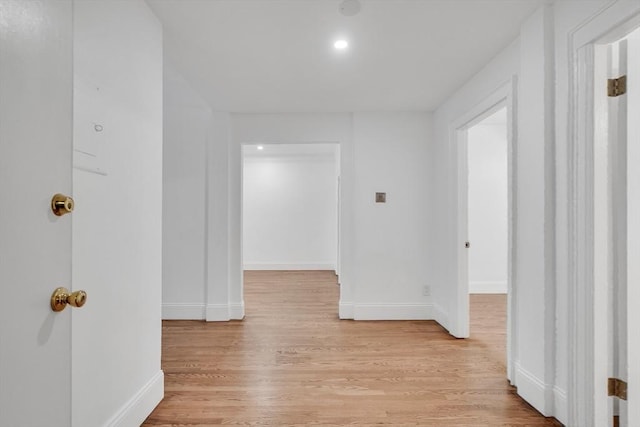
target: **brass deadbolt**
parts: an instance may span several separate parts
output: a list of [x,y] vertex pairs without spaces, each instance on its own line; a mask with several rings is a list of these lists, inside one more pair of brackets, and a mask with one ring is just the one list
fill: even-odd
[[51,297],[51,307],[54,312],[58,312],[64,310],[68,304],[74,307],[81,307],[85,304],[87,299],[87,295],[85,291],[76,291],[71,293],[69,290],[63,287],[58,287],[53,293]]
[[65,214],[70,213],[74,210],[74,201],[72,197],[66,196],[62,194],[55,194],[52,199],[51,204],[51,208],[53,212],[57,216],[61,216]]

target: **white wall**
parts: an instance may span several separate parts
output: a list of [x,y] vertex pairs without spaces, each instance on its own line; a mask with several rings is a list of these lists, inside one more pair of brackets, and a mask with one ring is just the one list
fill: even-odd
[[230,262],[229,233],[229,169],[228,159],[230,135],[229,113],[211,111],[209,106],[176,70],[167,59],[164,64],[164,147],[165,153],[163,161],[163,290],[162,313],[164,319],[203,319],[212,321],[243,317],[242,302],[231,303],[229,283]]
[[[429,319],[433,316],[430,297],[423,294],[423,287],[428,284],[425,275],[425,265],[427,261],[427,225],[428,213],[434,206],[425,196],[428,183],[427,148],[431,134],[431,118],[429,113],[354,113],[355,170],[355,260],[356,282],[354,304],[354,319]],[[386,192],[387,203],[375,203],[375,192]]]
[[83,143],[86,128],[92,133],[94,122],[103,126],[99,159],[106,176],[75,168],[73,185],[76,209],[73,215],[73,287],[87,290],[88,300],[84,307],[73,311],[72,347],[72,426],[140,425],[163,396],[164,384],[161,364],[162,205],[162,27],[144,1],[118,1],[114,2],[74,2],[74,146]]
[[507,118],[506,109],[502,109],[468,130],[468,231],[470,243],[468,267],[470,293],[507,293],[507,256],[508,252],[507,191]]
[[243,180],[243,261],[245,270],[335,270],[337,257],[337,191],[336,144],[315,144],[295,145],[284,144],[263,146],[263,151],[252,145],[244,147]]
[[211,111],[206,104],[165,58],[164,69],[164,104],[163,209],[163,319],[205,319],[206,277],[206,255],[205,246],[207,239],[205,217],[206,212],[207,158],[207,147],[212,117]]

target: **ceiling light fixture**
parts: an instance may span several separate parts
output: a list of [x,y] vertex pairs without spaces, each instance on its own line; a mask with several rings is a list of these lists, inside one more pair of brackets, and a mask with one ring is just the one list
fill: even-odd
[[258,147],[257,145],[257,150],[262,150],[265,148],[263,146],[259,145]]
[[343,50],[347,48],[348,46],[348,42],[345,40],[338,40],[334,43],[334,47],[339,50]]

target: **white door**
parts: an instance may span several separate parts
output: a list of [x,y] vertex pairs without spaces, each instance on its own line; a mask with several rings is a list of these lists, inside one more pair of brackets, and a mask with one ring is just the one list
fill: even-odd
[[[628,427],[640,425],[640,415],[638,386],[640,361],[640,341],[637,330],[640,301],[640,262],[640,190],[640,135],[638,121],[640,114],[640,100],[638,89],[640,85],[640,38],[636,36],[619,42],[610,48],[610,63],[609,78],[614,79],[626,75],[626,93],[608,97],[608,139],[609,143],[608,168],[610,174],[608,227],[610,232],[608,255],[596,244],[596,250],[601,256],[608,256],[609,264],[608,271],[610,284],[608,309],[609,335],[609,358],[607,375],[612,380],[619,380],[628,385],[626,397],[611,397],[609,401],[607,425],[617,425]],[[600,258],[603,267],[605,258]]]
[[[627,271],[627,166],[626,107],[627,95],[608,96],[609,120],[609,168],[611,176],[610,200],[611,206],[609,224],[611,232],[610,270],[611,284],[609,308],[611,350],[611,360],[609,364],[609,377],[627,381],[626,340],[626,307]],[[622,41],[613,47],[611,55],[613,62],[610,71],[609,78],[615,78],[626,73],[626,41]],[[626,407],[624,400],[616,399],[610,399],[610,420],[619,415],[622,425],[626,425]]]
[[627,128],[627,295],[623,301],[626,306],[627,321],[626,336],[626,351],[628,390],[626,410],[627,426],[640,426],[640,334],[637,329],[640,324],[640,122],[640,28],[632,34],[627,41],[627,116],[628,120]]
[[71,308],[55,314],[50,307],[50,297],[54,289],[60,286],[69,288],[71,284],[71,214],[60,217],[53,215],[50,206],[52,196],[57,193],[72,194],[72,4],[65,1],[37,2],[13,0],[0,0],[0,198],[0,289],[5,299],[0,312],[0,425],[10,427],[32,426],[69,427],[71,417],[71,360],[70,356]]

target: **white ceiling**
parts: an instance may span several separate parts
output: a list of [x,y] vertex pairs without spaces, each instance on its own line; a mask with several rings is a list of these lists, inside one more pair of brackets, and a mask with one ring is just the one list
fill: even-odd
[[[339,13],[340,0],[146,0],[165,26],[165,50],[167,57],[203,96],[215,110],[237,112],[325,112],[401,110],[433,110],[518,36],[520,23],[546,0],[361,0],[362,9],[356,16],[348,17]],[[351,45],[346,51],[335,51],[333,41],[344,37]]]

